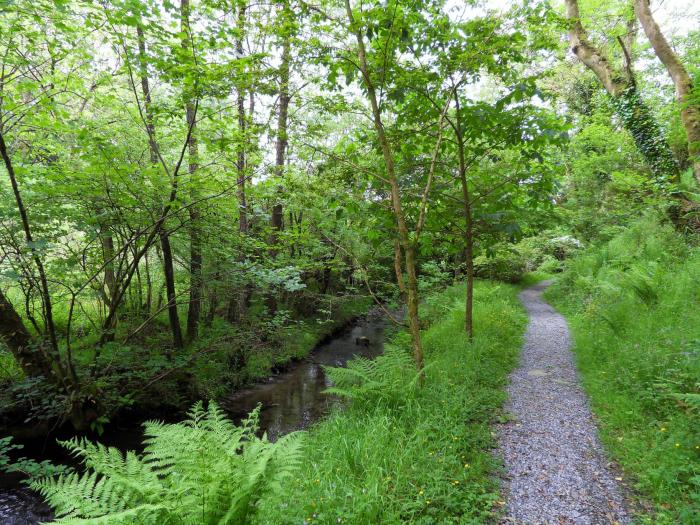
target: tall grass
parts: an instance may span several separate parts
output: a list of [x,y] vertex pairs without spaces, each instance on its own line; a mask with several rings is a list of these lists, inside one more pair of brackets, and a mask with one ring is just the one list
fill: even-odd
[[[516,298],[516,288],[508,285],[478,282],[475,295],[476,336],[470,344],[464,332],[464,286],[456,286],[430,298],[424,306],[424,315],[433,325],[423,333],[428,367],[425,388],[407,390],[401,402],[352,403],[312,429],[307,440],[305,465],[297,478],[276,499],[267,501],[258,521],[267,524],[336,523],[368,524],[391,523],[486,523],[499,507],[498,485],[493,476],[499,465],[490,450],[494,444],[490,424],[500,417],[507,374],[516,365],[526,318]],[[400,333],[393,343],[408,350],[408,341]]]
[[700,250],[691,247],[669,226],[661,226],[654,218],[648,217],[640,220],[604,245],[592,249],[571,262],[563,277],[545,293],[567,316],[574,334],[576,355],[585,386],[591,398],[592,407],[600,422],[601,438],[611,453],[620,463],[637,489],[655,504],[657,513],[648,523],[700,524],[700,351]]

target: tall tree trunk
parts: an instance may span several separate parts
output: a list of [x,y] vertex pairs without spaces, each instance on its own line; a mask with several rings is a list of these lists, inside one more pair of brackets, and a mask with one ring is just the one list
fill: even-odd
[[100,237],[103,250],[103,258],[105,262],[104,278],[104,282],[106,289],[107,297],[109,298],[109,302],[112,302],[116,291],[116,281],[114,269],[114,264],[113,260],[115,256],[114,240],[111,234],[107,229],[107,227],[103,225],[100,233]]
[[291,36],[287,25],[291,22],[288,1],[284,0],[282,11],[282,23],[284,27],[283,34],[281,60],[279,71],[279,99],[276,140],[275,175],[278,183],[276,201],[273,206],[271,221],[273,230],[273,244],[277,242],[277,233],[283,229],[283,206],[281,201],[284,172],[288,142],[288,112],[290,101],[289,85],[290,77],[291,45]]
[[[282,202],[284,174],[288,144],[288,112],[290,101],[289,85],[290,79],[291,45],[291,36],[290,25],[293,19],[288,0],[283,0],[281,6],[281,12],[279,17],[281,29],[282,46],[278,80],[279,88],[276,141],[275,148],[275,164],[274,175],[277,180],[277,184],[271,217],[271,224],[272,228],[269,253],[271,258],[277,257],[279,238],[284,225],[283,216],[284,211]],[[269,314],[274,314],[277,309],[277,299],[273,288],[268,294],[266,300]]]
[[[3,160],[11,185],[27,245],[39,276],[40,289],[46,330],[49,345],[48,352],[58,374],[57,378],[62,384],[67,378],[66,370],[61,360],[53,315],[52,304],[46,272],[32,234],[27,212],[21,194],[12,162],[7,149],[2,130],[0,130],[0,155]],[[43,363],[36,363],[37,368],[46,368]],[[77,378],[73,375],[74,385],[77,389]],[[13,311],[4,310],[11,316]],[[12,322],[12,317],[7,320],[12,324],[17,324]],[[68,367],[72,370],[71,362]]]
[[577,0],[565,0],[567,17],[570,21],[569,38],[572,51],[598,78],[612,98],[614,107],[624,126],[633,136],[637,148],[644,157],[646,162],[659,182],[678,179],[678,167],[670,148],[650,109],[642,100],[635,84],[630,66],[625,73],[617,71],[606,56],[589,41],[587,33],[581,22],[579,9]]
[[465,302],[465,328],[470,340],[473,339],[474,332],[473,325],[473,317],[474,257],[474,237],[473,216],[471,202],[471,198],[467,176],[467,169],[465,157],[465,144],[460,112],[459,98],[455,96],[456,102],[455,129],[457,141],[459,179],[462,190],[462,195],[465,226],[465,255],[467,286]]
[[[195,112],[192,100],[191,86],[185,86],[185,103],[187,127],[192,131],[189,136],[188,151],[189,161],[188,166],[191,204],[189,208],[190,230],[190,294],[187,321],[187,340],[192,341],[197,337],[199,320],[201,315],[202,293],[202,249],[200,217],[199,207],[196,203],[198,196],[198,183],[197,170],[198,146],[196,136]],[[189,0],[181,0],[181,18],[182,46],[185,53],[193,53],[193,42],[189,19],[190,11],[190,5]]]
[[403,264],[403,260],[400,241],[396,237],[394,244],[394,269],[400,295],[402,300],[406,300],[406,286],[404,280],[403,272],[402,268]]
[[[239,214],[239,231],[242,236],[247,237],[249,230],[247,196],[246,191],[247,167],[247,147],[248,143],[247,130],[247,120],[245,104],[246,91],[243,85],[239,85],[237,89],[237,120],[240,138],[237,147],[236,169],[237,175],[237,195]],[[251,291],[250,285],[245,283],[240,292],[230,299],[227,316],[230,321],[240,321],[245,317],[250,299]],[[237,57],[242,60],[244,54],[244,36],[246,32],[246,16],[247,4],[245,0],[239,0],[238,5],[236,49]],[[251,89],[249,104],[249,115],[252,120],[254,108],[254,95]]]
[[345,0],[346,13],[349,23],[349,28],[355,36],[358,46],[358,65],[364,81],[372,111],[373,121],[385,164],[387,178],[390,186],[392,206],[397,224],[397,230],[400,243],[405,255],[405,264],[407,276],[407,311],[409,323],[409,330],[411,335],[413,356],[416,367],[422,375],[424,364],[422,344],[420,332],[420,322],[418,309],[419,301],[415,261],[415,249],[409,233],[401,203],[400,189],[396,175],[392,149],[387,137],[382,119],[375,88],[369,73],[365,45],[362,33],[357,27],[349,0]]
[[174,280],[174,268],[171,245],[167,233],[161,232],[161,244],[163,257],[165,278],[167,305],[169,321],[171,327],[174,347],[179,349],[183,347],[184,343],[178,315],[176,292]]
[[[163,265],[167,302],[168,315],[174,348],[182,348],[184,344],[177,306],[176,298],[172,252],[168,232],[160,225],[158,232],[163,258]],[[145,120],[149,141],[150,161],[154,165],[159,163],[158,152],[155,136],[155,126],[153,117],[151,96],[146,58],[145,37],[141,26],[137,24],[137,30],[141,83],[142,91],[144,100]],[[171,201],[175,199],[172,195],[176,188],[176,180],[177,174],[174,174],[171,189]]]
[[634,0],[635,13],[641,24],[647,37],[660,61],[664,64],[675,86],[677,98],[680,108],[681,119],[687,135],[689,157],[692,163],[695,180],[700,184],[700,105],[691,98],[694,86],[691,77],[677,55],[669,44],[652,15],[648,0]]

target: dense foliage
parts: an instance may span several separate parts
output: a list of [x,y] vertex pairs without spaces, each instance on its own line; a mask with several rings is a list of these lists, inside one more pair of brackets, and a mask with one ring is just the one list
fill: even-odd
[[[109,432],[116,424],[165,415],[172,421],[196,402],[214,400],[206,412],[199,404],[186,424],[151,424],[146,459],[75,440],[69,446],[87,458],[86,468],[37,485],[65,519],[120,519],[147,507],[153,521],[222,520],[382,522],[486,522],[502,501],[492,478],[499,462],[490,453],[490,424],[499,417],[505,377],[514,364],[524,320],[514,301],[514,285],[548,277],[558,281],[551,295],[572,321],[579,361],[609,451],[629,473],[643,500],[655,501],[659,519],[693,524],[698,512],[698,364],[694,285],[700,216],[700,33],[691,23],[698,6],[678,0],[652,6],[645,0],[530,0],[522,2],[362,0],[276,0],[266,3],[213,0],[0,0],[0,437],[0,468],[32,476],[59,471],[42,458],[19,457],[23,439]],[[225,421],[216,404],[247,385],[282,371],[375,305],[392,315],[398,331],[382,356],[327,370],[342,411],[309,432],[312,446],[299,453],[293,437],[273,445],[254,436],[252,419],[240,430]],[[288,445],[291,465],[305,458],[296,482],[279,487],[262,457]],[[200,482],[223,491],[214,500],[193,505]],[[179,462],[193,470],[191,480],[171,469]],[[129,493],[142,480],[146,493]],[[231,469],[247,472],[227,480]]]
[[194,523],[209,524],[249,524],[261,498],[272,491],[279,492],[282,485],[299,467],[302,443],[300,434],[288,434],[271,444],[263,434],[262,440],[256,436],[259,408],[239,426],[234,426],[213,402],[205,410],[200,402],[191,409],[188,420],[179,424],[145,423],[145,452],[140,455],[76,439],[63,444],[85,463],[85,473],[72,473],[34,482],[32,486],[41,492],[56,510],[62,524],[96,523],[113,524],[133,523],[146,524]]

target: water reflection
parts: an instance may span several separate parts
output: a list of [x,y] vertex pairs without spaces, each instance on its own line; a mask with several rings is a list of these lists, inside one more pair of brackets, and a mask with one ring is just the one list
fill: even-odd
[[[287,371],[252,387],[235,393],[222,401],[221,406],[234,420],[240,421],[261,402],[260,427],[272,439],[291,431],[306,428],[327,413],[332,404],[340,401],[322,393],[331,385],[322,366],[342,366],[355,355],[374,357],[382,352],[385,324],[385,318],[375,315],[358,323],[315,349],[307,359],[295,364]],[[30,490],[18,486],[17,480],[0,479],[0,525],[32,525],[53,519],[50,510],[39,495]],[[115,446],[123,450],[132,450],[140,448],[142,433],[140,425],[128,428],[110,428],[99,440],[106,445]],[[45,456],[36,459],[51,459],[56,462],[68,461],[66,452],[56,446],[50,446]],[[356,345],[356,338],[366,337],[369,341],[369,346]]]

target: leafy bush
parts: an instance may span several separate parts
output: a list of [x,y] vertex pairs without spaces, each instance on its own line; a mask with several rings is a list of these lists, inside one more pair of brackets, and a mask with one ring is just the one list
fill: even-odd
[[419,291],[422,292],[434,291],[445,286],[451,281],[452,275],[451,273],[446,271],[441,264],[432,261],[428,261],[420,265],[420,274],[418,280]]
[[525,261],[520,253],[516,250],[510,247],[501,245],[497,247],[493,254],[489,256],[485,255],[477,256],[474,260],[474,267],[475,275],[480,278],[503,281],[503,282],[514,283],[518,282],[526,271],[526,266]]
[[12,459],[11,454],[15,451],[21,450],[24,445],[12,443],[12,437],[0,438],[0,472],[15,473],[20,473],[24,475],[29,479],[32,479],[55,475],[68,472],[70,468],[60,465],[55,465],[48,460],[38,462],[34,460],[23,457]]
[[548,274],[558,273],[562,271],[564,268],[563,262],[551,256],[545,256],[542,261],[536,269],[536,271]]
[[513,283],[519,282],[525,273],[530,272],[557,273],[562,271],[563,267],[562,261],[571,257],[577,253],[583,248],[583,244],[574,237],[555,230],[547,230],[535,236],[527,237],[514,244],[499,244],[493,247],[488,254],[475,257],[475,273],[479,277]]
[[9,383],[20,380],[25,376],[17,361],[11,353],[2,348],[2,342],[0,342],[0,384]]
[[248,523],[256,511],[257,502],[268,492],[281,490],[281,482],[289,478],[299,466],[301,455],[301,433],[289,434],[272,443],[256,436],[259,412],[259,406],[240,427],[233,425],[213,401],[206,410],[200,402],[191,409],[188,420],[179,424],[145,423],[145,453],[140,456],[132,452],[122,453],[117,449],[77,439],[62,443],[75,455],[83,459],[86,469],[84,474],[75,473],[36,481],[31,486],[40,492],[55,509],[59,517],[57,524],[177,524],[186,523],[209,524],[237,524]]

